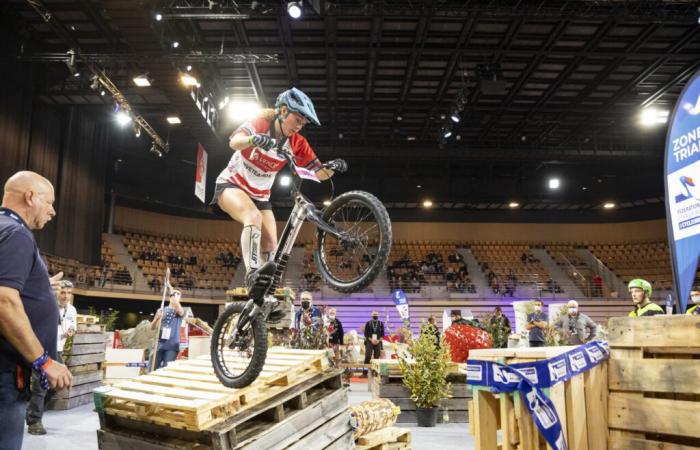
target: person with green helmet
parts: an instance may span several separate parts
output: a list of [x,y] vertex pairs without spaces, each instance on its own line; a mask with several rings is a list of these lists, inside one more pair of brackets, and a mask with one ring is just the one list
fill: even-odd
[[629,313],[629,317],[635,317],[650,316],[664,314],[663,309],[655,303],[651,302],[652,288],[651,284],[647,281],[643,279],[633,279],[628,284],[628,289],[635,305],[635,309]]
[[691,293],[691,302],[695,304],[694,305],[689,307],[686,312],[686,315],[700,315],[700,291],[696,290],[692,290]]

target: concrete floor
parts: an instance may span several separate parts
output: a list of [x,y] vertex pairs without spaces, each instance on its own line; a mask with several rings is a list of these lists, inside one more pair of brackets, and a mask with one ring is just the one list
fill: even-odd
[[[93,405],[87,405],[66,411],[46,411],[43,422],[48,434],[44,436],[33,436],[25,433],[23,450],[66,449],[75,450],[79,449],[92,450],[97,449],[96,430],[99,426],[98,416],[93,410]],[[421,428],[407,424],[399,424],[403,427],[410,428],[412,432],[412,448],[416,450],[435,448],[442,450],[463,450],[474,449],[473,437],[468,433],[468,424],[449,423],[451,424],[439,424],[434,428]],[[349,392],[350,404],[356,404],[371,398],[371,394],[367,390],[367,384],[352,383]]]

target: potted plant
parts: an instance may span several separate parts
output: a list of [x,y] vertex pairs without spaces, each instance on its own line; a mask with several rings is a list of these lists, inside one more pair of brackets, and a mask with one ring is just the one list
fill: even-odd
[[450,393],[450,384],[447,380],[451,360],[449,347],[443,338],[440,342],[440,346],[436,346],[434,333],[421,333],[419,337],[409,342],[409,351],[411,358],[400,357],[399,362],[403,375],[403,383],[410,392],[411,398],[416,405],[418,426],[425,427],[434,427],[437,422],[438,405],[443,398],[447,398]]

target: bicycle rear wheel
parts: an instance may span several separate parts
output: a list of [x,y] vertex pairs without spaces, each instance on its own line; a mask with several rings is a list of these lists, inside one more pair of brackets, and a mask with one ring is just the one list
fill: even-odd
[[238,321],[245,308],[246,303],[240,302],[234,302],[219,316],[213,328],[210,348],[212,364],[216,375],[223,385],[230,388],[241,388],[249,385],[258,377],[264,365],[268,346],[266,325],[260,314],[243,327],[243,331],[234,339],[232,335]]
[[362,191],[351,191],[338,196],[323,212],[323,219],[343,234],[343,238],[339,239],[319,228],[313,254],[315,263],[324,281],[335,290],[345,293],[359,292],[374,281],[387,262],[390,251],[392,238],[391,221],[384,205],[372,194]]

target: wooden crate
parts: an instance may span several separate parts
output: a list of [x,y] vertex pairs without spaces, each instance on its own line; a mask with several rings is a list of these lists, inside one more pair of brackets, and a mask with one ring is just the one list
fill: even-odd
[[[607,410],[607,361],[586,372],[545,390],[557,410],[568,445],[570,450],[606,450],[607,444],[605,411]],[[541,436],[518,392],[502,394],[494,394],[484,387],[472,386],[473,398],[473,410],[469,411],[474,421],[470,425],[470,431],[475,436],[476,450],[541,450],[549,447]],[[566,347],[551,347],[504,349],[483,349],[470,351],[470,359],[501,362],[507,364],[537,361],[554,357],[574,348]],[[497,433],[500,429],[501,441],[497,442]]]
[[700,428],[697,424],[697,419],[700,415],[700,317],[675,315],[634,318],[614,318],[609,320],[609,342],[611,349],[608,376],[608,385],[610,390],[608,406],[609,450],[649,450],[653,449],[682,450],[700,449]]
[[411,431],[405,428],[395,427],[387,427],[366,434],[357,438],[355,445],[354,450],[411,450]]
[[[369,384],[369,388],[374,398],[385,398],[390,400],[400,407],[401,413],[397,419],[397,423],[417,423],[416,405],[410,398],[410,392],[403,384],[403,380],[397,360],[372,360],[372,369]],[[471,391],[466,384],[466,377],[461,373],[465,368],[466,364],[454,364],[447,378],[451,384],[450,393],[450,398],[442,400],[440,404],[441,411],[438,415],[438,423],[446,421],[465,424],[468,420],[468,403],[472,396]]]
[[59,390],[53,395],[47,405],[48,410],[64,410],[91,403],[93,398],[92,390],[103,385],[103,371],[104,357],[107,338],[106,333],[77,333],[73,338],[73,344],[70,351],[70,357],[66,364],[73,375],[73,384],[70,389]]
[[[178,360],[163,368],[129,381],[119,383],[110,388],[101,389],[95,395],[96,406],[108,414],[195,431],[206,429],[230,416],[259,403],[265,399],[328,369],[329,363],[327,351],[314,350],[296,350],[272,347],[269,351],[263,371],[254,383],[242,389],[230,389],[223,386],[216,377],[208,355],[192,360]],[[233,355],[226,358],[229,364],[246,363]]]
[[352,448],[353,442],[350,426],[347,391],[343,386],[340,371],[328,371],[317,373],[301,383],[282,389],[278,386],[271,386],[270,395],[264,400],[232,414],[223,421],[203,430],[195,431],[143,421],[99,411],[100,425],[98,440],[99,448],[103,450],[143,449],[152,450],[192,449],[243,450],[263,449],[344,450]]

